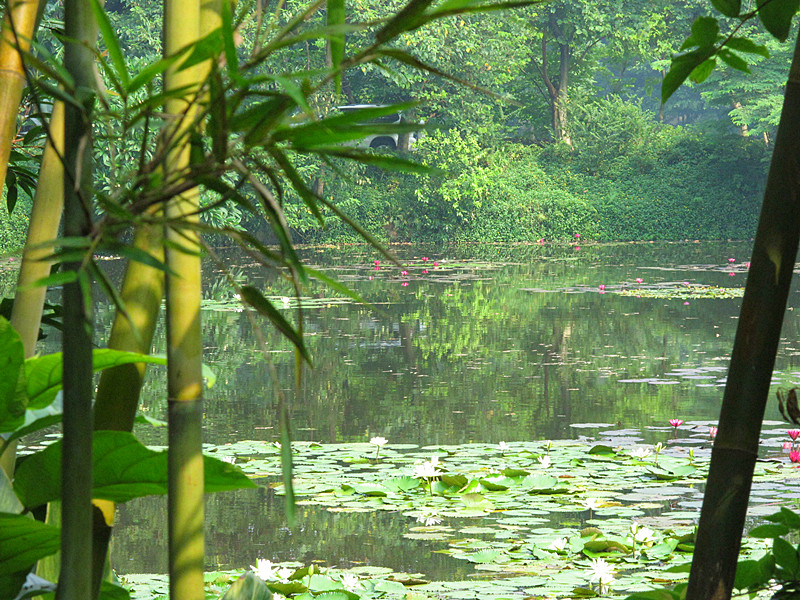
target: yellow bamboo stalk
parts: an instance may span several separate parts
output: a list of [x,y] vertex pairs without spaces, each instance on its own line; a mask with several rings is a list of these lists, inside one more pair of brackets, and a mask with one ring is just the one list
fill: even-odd
[[[169,448],[168,461],[168,510],[170,597],[174,600],[201,600],[205,598],[203,575],[204,561],[204,541],[203,470],[201,424],[202,416],[202,341],[200,317],[201,281],[200,243],[198,234],[190,225],[197,220],[198,194],[186,194],[172,200],[166,207],[166,217],[176,223],[184,222],[188,227],[173,226],[166,229],[165,237],[188,251],[182,251],[168,245],[165,250],[166,263],[175,275],[167,275],[166,282]],[[164,53],[168,56],[196,41],[200,35],[200,0],[164,0]],[[198,93],[202,75],[201,68],[178,70],[172,68],[165,73],[164,86],[166,90],[192,85],[194,94]],[[174,99],[167,103],[166,113],[175,120],[173,127],[179,130],[192,122],[196,108],[183,99]],[[189,165],[189,146],[184,142],[169,153],[165,167],[166,179]]]
[[39,0],[8,0],[0,34],[0,189],[5,181],[11,148],[16,132],[16,119],[25,83],[22,58],[17,49],[17,40],[23,51],[27,51],[35,31],[39,6]]
[[[40,259],[52,251],[52,247],[41,245],[56,238],[63,210],[63,170],[60,156],[63,152],[64,109],[59,101],[55,106],[51,118],[51,136],[45,148],[33,203],[22,261],[18,278],[18,288],[10,322],[22,339],[26,358],[34,354],[47,289],[43,287],[31,288],[31,284],[49,274],[52,263]],[[16,449],[16,444],[12,444],[0,457],[0,465],[10,477],[13,473]]]

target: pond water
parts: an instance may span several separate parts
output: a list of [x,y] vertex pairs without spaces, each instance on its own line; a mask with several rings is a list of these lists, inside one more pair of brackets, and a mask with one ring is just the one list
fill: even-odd
[[[408,274],[365,247],[304,249],[305,260],[351,287],[372,306],[355,303],[313,283],[304,309],[306,334],[314,359],[314,370],[305,370],[301,390],[293,387],[294,357],[287,344],[265,327],[268,364],[248,317],[237,310],[229,285],[212,275],[204,306],[205,358],[219,376],[205,403],[206,441],[211,444],[277,439],[274,372],[288,399],[295,439],[325,443],[364,442],[383,435],[391,443],[424,446],[594,438],[615,441],[592,423],[610,424],[619,436],[651,444],[664,439],[669,419],[680,418],[705,428],[717,419],[751,247],[745,243],[678,243],[563,246],[473,246],[450,248],[393,247]],[[211,496],[207,502],[209,568],[247,568],[258,556],[276,560],[322,561],[331,565],[373,564],[447,580],[463,579],[474,566],[431,551],[438,547],[425,540],[408,539],[409,519],[392,512],[333,513],[316,506],[299,506],[299,526],[292,531],[285,526],[282,501],[269,489]],[[166,505],[161,499],[132,502],[121,508],[113,550],[115,567],[122,573],[166,572]],[[800,297],[793,289],[774,379],[776,387],[800,380],[800,325],[793,309]],[[225,260],[236,275],[246,275],[291,316],[294,306],[291,290],[282,281],[233,255]],[[142,408],[153,416],[164,417],[163,373],[151,372]],[[136,432],[149,444],[161,443],[164,431],[144,428]],[[767,419],[779,420],[775,402],[771,402]],[[107,326],[110,315],[100,312],[100,321]],[[218,272],[208,263],[206,273]]]

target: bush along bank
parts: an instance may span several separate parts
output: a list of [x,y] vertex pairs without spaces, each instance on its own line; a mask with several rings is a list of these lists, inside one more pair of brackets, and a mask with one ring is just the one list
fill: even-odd
[[[570,240],[577,231],[587,238],[598,240],[748,239],[754,236],[770,151],[762,143],[708,127],[678,127],[655,125],[626,140],[603,135],[594,128],[575,132],[572,148],[557,144],[542,148],[512,144],[487,149],[476,136],[452,130],[432,134],[418,142],[412,157],[439,170],[430,175],[387,173],[371,167],[343,168],[325,184],[324,193],[376,237],[386,242],[525,242]],[[298,207],[289,220],[299,240],[317,243],[351,241],[344,227],[331,220],[331,226],[322,227],[304,211],[299,200],[286,199]]]

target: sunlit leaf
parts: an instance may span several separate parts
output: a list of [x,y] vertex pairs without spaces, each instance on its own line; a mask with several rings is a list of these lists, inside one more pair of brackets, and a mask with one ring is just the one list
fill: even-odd
[[758,17],[766,29],[780,41],[785,41],[787,38],[791,29],[792,19],[797,12],[800,5],[800,0],[758,0]]

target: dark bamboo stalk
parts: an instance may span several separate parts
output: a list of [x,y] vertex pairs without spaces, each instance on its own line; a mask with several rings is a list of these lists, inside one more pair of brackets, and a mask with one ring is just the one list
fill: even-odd
[[800,38],[798,38],[790,71],[760,218],[727,379],[717,436],[714,444],[687,593],[687,600],[723,600],[731,596],[765,408],[800,237],[800,145],[797,140],[800,129]]
[[[64,399],[62,465],[62,545],[60,577],[56,596],[57,600],[91,599],[92,527],[92,348],[92,323],[89,286],[77,281],[64,286],[63,297],[63,389]],[[93,48],[96,38],[96,27],[93,13],[88,0],[65,0],[65,31],[68,42],[65,48],[64,62],[75,83],[76,96],[80,98],[82,106],[67,105],[65,115],[65,131],[64,236],[88,236],[91,230],[91,183],[92,161],[91,118],[95,81]],[[67,269],[80,272],[82,267],[80,263],[66,264]]]

